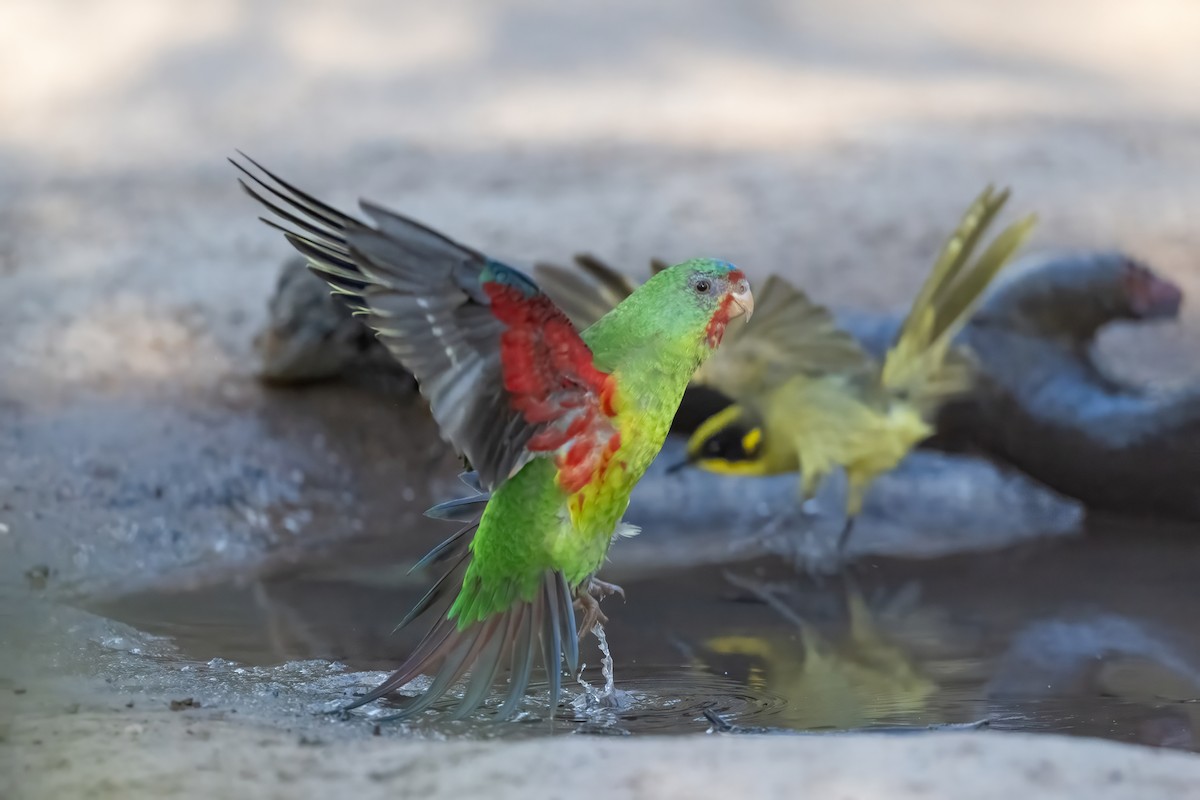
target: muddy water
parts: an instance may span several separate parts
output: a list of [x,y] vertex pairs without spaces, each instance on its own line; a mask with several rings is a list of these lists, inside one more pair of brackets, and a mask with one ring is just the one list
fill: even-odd
[[[536,696],[524,723],[488,726],[485,713],[476,720],[449,724],[430,711],[416,727],[449,735],[522,736],[567,729],[591,733],[702,733],[718,719],[735,730],[786,732],[909,728],[985,721],[990,728],[1060,732],[1200,750],[1200,628],[1195,625],[1200,542],[1188,531],[1168,531],[1129,524],[1096,526],[1087,537],[988,555],[915,562],[867,560],[845,577],[809,578],[774,560],[682,571],[626,584],[629,600],[608,599],[608,633],[616,661],[617,700],[608,708],[575,711],[569,701],[553,723]],[[385,670],[398,664],[421,630],[392,634],[392,627],[423,589],[425,580],[389,563],[387,544],[377,543],[296,565],[288,575],[183,592],[155,591],[109,600],[91,610],[172,641],[180,663],[238,664],[242,681],[256,669],[316,660],[341,662],[349,672]],[[333,687],[323,699],[329,708],[382,676],[370,671],[354,687]],[[599,652],[589,638],[584,681],[599,684]]]

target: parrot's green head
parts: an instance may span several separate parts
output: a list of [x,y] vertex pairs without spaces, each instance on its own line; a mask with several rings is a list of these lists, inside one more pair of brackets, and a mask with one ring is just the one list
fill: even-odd
[[703,323],[706,344],[713,350],[719,345],[729,322],[739,317],[748,322],[754,308],[754,300],[748,280],[742,272],[727,262],[713,259],[693,259],[663,270],[649,280],[644,288],[650,292],[661,292],[688,299],[676,301],[669,308],[681,334],[685,331],[693,332]]
[[738,317],[748,320],[755,304],[748,281],[742,272],[726,262],[712,259],[695,259],[671,266],[655,274],[582,334],[594,354],[596,366],[605,371],[618,371],[628,379],[648,381],[642,390],[653,389],[656,382],[668,394],[681,392],[693,373],[720,345],[728,323]]
[[748,320],[754,308],[754,300],[748,281],[743,273],[728,262],[712,259],[692,259],[667,268],[654,275],[638,288],[593,328],[602,329],[604,334],[619,332],[630,340],[669,347],[674,344],[698,348],[697,357],[701,360],[719,345],[729,321],[741,317]]

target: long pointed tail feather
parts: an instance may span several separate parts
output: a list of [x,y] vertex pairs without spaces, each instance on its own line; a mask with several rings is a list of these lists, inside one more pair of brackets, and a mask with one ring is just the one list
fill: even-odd
[[560,700],[563,663],[573,675],[579,665],[578,638],[571,590],[563,574],[547,570],[532,599],[515,601],[508,609],[462,628],[446,614],[462,586],[470,556],[469,544],[478,523],[470,523],[433,549],[418,565],[446,562],[450,566],[399,624],[397,630],[426,614],[436,615],[437,620],[404,663],[376,688],[342,708],[349,711],[384,697],[402,688],[422,673],[435,676],[427,691],[407,701],[399,712],[379,719],[386,720],[411,718],[443,699],[463,677],[468,677],[465,692],[452,713],[453,718],[463,718],[481,707],[505,664],[510,668],[509,690],[497,715],[503,719],[514,715],[528,689],[535,664],[539,659],[546,671],[550,687],[550,706],[552,715]]
[[[448,564],[442,575],[402,620],[396,630],[429,613],[438,619],[406,661],[375,689],[343,707],[351,710],[389,695],[422,674],[434,674],[434,681],[424,693],[407,701],[399,712],[379,719],[386,720],[410,718],[437,703],[464,677],[468,677],[465,692],[450,716],[457,719],[471,714],[482,705],[505,664],[510,668],[509,690],[497,716],[503,719],[514,714],[527,691],[535,662],[540,658],[550,685],[551,714],[559,702],[563,662],[573,674],[579,666],[578,638],[571,590],[563,574],[547,570],[532,599],[517,601],[506,610],[462,628],[447,615],[462,587],[470,557],[470,544],[489,494],[479,494],[435,506],[425,513],[434,518],[457,519],[469,523],[435,547],[414,566],[413,570],[436,564]],[[475,473],[463,473],[464,482],[479,490]]]

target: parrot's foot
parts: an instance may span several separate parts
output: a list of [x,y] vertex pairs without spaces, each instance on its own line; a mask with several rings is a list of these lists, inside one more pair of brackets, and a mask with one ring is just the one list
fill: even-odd
[[623,588],[618,585],[602,581],[593,577],[585,584],[576,589],[574,605],[575,609],[582,613],[582,620],[578,628],[578,635],[581,640],[598,624],[603,625],[608,622],[608,617],[600,610],[600,600],[617,593],[624,599],[625,595]]
[[607,616],[601,611],[599,600],[586,590],[576,592],[574,608],[582,613],[582,619],[578,627],[578,637],[581,641],[590,633],[597,624],[604,625],[608,620]]
[[587,592],[598,601],[615,594],[620,596],[624,601],[626,596],[623,588],[619,585],[602,581],[594,577],[589,579],[586,589]]

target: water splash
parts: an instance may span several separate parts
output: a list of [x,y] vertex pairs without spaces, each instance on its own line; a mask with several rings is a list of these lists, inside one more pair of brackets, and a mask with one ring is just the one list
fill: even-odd
[[630,704],[625,692],[618,692],[615,687],[613,661],[604,630],[600,623],[596,623],[590,632],[597,638],[598,648],[602,654],[601,665],[601,674],[604,684],[602,689],[597,689],[582,676],[587,664],[581,664],[577,680],[584,691],[573,699],[572,706],[577,713],[587,715],[591,712],[627,708]]

